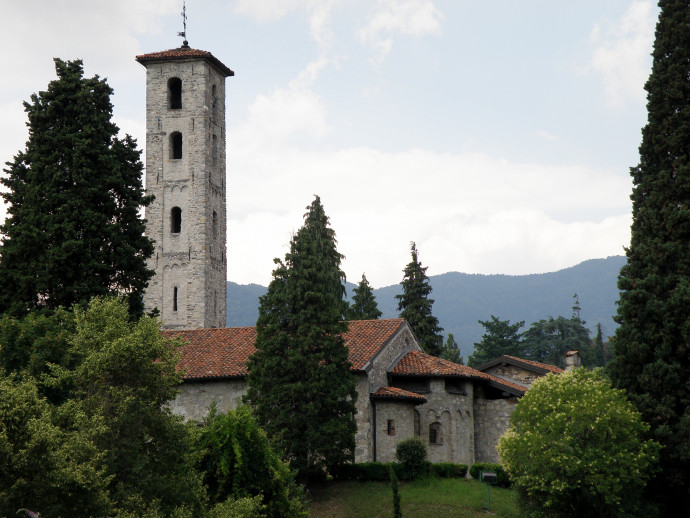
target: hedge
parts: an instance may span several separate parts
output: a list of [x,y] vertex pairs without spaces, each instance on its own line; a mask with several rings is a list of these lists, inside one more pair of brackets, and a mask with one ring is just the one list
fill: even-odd
[[[412,480],[413,478],[406,471],[405,467],[399,463],[390,463],[368,462],[367,463],[349,464],[344,464],[334,467],[330,473],[334,479],[339,480],[380,481],[389,481],[389,466],[394,469],[397,477],[402,480]],[[427,473],[440,478],[461,478],[466,476],[467,470],[467,465],[461,464],[445,463],[433,464],[425,461],[423,473]]]
[[479,480],[481,471],[492,471],[496,473],[497,477],[497,481],[496,485],[500,487],[511,487],[511,482],[509,477],[500,464],[494,463],[475,463],[470,468],[470,476],[475,479]]

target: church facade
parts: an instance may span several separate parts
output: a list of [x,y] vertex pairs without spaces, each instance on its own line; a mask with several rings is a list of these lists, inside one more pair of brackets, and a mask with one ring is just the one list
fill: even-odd
[[[226,188],[225,79],[235,74],[209,52],[191,48],[185,40],[182,47],[135,57],[146,69],[146,190],[156,198],[146,211],[147,233],[155,242],[155,251],[149,265],[156,272],[143,298],[147,311],[158,309],[165,335],[182,340],[180,371],[184,374],[179,396],[171,404],[171,410],[192,420],[201,421],[214,401],[221,412],[238,406],[247,390],[247,360],[254,351],[256,328],[226,328],[226,289],[227,267],[226,242]],[[356,419],[357,424],[355,461],[394,461],[396,443],[411,436],[421,436],[428,445],[428,460],[472,464],[479,461],[497,461],[496,444],[519,397],[529,388],[526,380],[509,378],[505,364],[488,365],[486,372],[458,365],[424,353],[407,323],[400,319],[353,321],[344,336],[357,386]]]

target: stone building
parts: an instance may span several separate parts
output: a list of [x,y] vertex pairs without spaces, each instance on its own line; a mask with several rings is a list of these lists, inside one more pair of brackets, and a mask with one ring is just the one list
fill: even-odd
[[[507,355],[504,355],[478,366],[477,369],[488,374],[517,383],[529,388],[536,379],[550,373],[560,374],[564,371],[561,368],[551,365]],[[576,351],[570,351],[565,357],[579,358],[579,353]]]
[[190,48],[186,40],[180,48],[136,56],[136,60],[146,68],[146,192],[156,197],[146,211],[147,235],[154,240],[155,252],[148,265],[156,272],[145,293],[144,302],[148,311],[158,308],[164,329],[191,329],[226,325],[226,294],[227,260],[226,253],[225,78],[235,74],[209,52]]
[[[428,459],[433,462],[475,463],[497,461],[496,445],[499,437],[507,428],[509,418],[519,397],[527,390],[527,386],[489,373],[456,364],[424,353],[407,323],[401,319],[349,321],[349,329],[344,335],[353,373],[357,378],[357,424],[355,462],[379,461],[384,462],[393,461],[397,442],[415,435],[422,437],[428,445]],[[178,397],[171,405],[172,411],[193,420],[202,420],[213,400],[221,411],[236,407],[247,390],[247,360],[253,354],[256,331],[254,327],[166,331],[168,337],[180,338],[183,342],[180,365],[184,380]]]

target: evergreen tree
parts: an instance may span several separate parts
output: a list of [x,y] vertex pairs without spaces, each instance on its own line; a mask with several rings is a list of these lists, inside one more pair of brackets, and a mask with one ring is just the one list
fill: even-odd
[[348,309],[346,313],[348,320],[359,320],[380,319],[382,312],[378,308],[373,292],[372,288],[364,274],[362,274],[362,279],[356,288],[354,288],[353,303]]
[[490,321],[478,321],[485,329],[481,342],[474,344],[475,348],[473,353],[468,357],[468,366],[475,367],[503,355],[509,355],[518,357],[522,356],[522,346],[520,340],[519,329],[524,326],[524,320],[511,325],[509,320],[500,320],[492,314]]
[[434,300],[429,298],[432,288],[426,273],[427,267],[422,267],[421,263],[418,258],[418,253],[415,243],[411,242],[411,249],[412,261],[404,268],[404,277],[401,283],[403,293],[394,297],[398,300],[398,309],[401,318],[406,320],[414,332],[422,348],[426,353],[436,356],[440,355],[442,348],[443,338],[441,334],[443,330],[439,325],[438,319],[432,314],[432,307]]
[[464,365],[463,359],[461,355],[459,346],[455,340],[453,334],[449,333],[445,342],[442,347],[440,358],[462,365]]
[[589,329],[585,328],[582,321],[576,316],[570,319],[560,316],[555,319],[551,317],[533,323],[530,328],[521,335],[522,354],[524,358],[557,366],[563,368],[565,364],[565,354],[569,351],[587,351],[590,347]]
[[652,72],[646,84],[648,121],[642,132],[639,166],[631,168],[633,213],[630,247],[626,250],[627,260],[619,275],[618,286],[621,292],[616,320],[620,324],[614,339],[615,354],[608,367],[614,385],[625,390],[651,427],[650,435],[664,446],[661,452],[661,469],[652,483],[650,493],[665,509],[667,516],[677,507],[680,513],[690,508],[690,333],[690,149],[690,11],[687,1],[661,0],[654,47]]
[[292,239],[284,262],[275,259],[277,265],[266,294],[261,297],[257,327],[256,353],[249,360],[248,400],[254,407],[259,423],[285,453],[302,480],[317,471],[352,459],[354,454],[356,379],[349,369],[348,352],[342,337],[347,327],[344,317],[347,305],[344,299],[344,274],[339,267],[343,257],[336,249],[335,233],[330,226],[318,195],[308,209],[304,224]]
[[153,244],[144,234],[145,223],[138,212],[152,200],[144,194],[141,178],[143,168],[135,142],[131,137],[117,138],[118,128],[112,121],[111,87],[97,76],[84,79],[82,61],[64,62],[56,58],[55,65],[58,78],[50,83],[47,90],[31,95],[31,102],[23,103],[28,116],[29,138],[25,150],[19,152],[5,170],[6,176],[0,180],[7,190],[1,194],[8,205],[8,216],[0,231],[3,236],[0,251],[0,312],[9,312],[21,316],[29,309],[67,307],[79,302],[87,302],[92,296],[113,293],[129,296],[130,310],[134,315],[143,311],[142,293],[154,272],[146,268],[146,259],[153,253]]

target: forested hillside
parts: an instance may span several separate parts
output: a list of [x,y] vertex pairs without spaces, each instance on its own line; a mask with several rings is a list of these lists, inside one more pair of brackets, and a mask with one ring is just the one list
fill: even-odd
[[[452,272],[429,277],[433,290],[431,296],[435,301],[433,310],[444,330],[444,334],[453,333],[465,359],[472,351],[474,343],[480,341],[483,329],[477,320],[487,320],[493,315],[512,322],[524,320],[526,329],[533,322],[552,316],[571,317],[574,293],[578,294],[581,311],[580,315],[591,331],[600,322],[605,336],[612,335],[616,327],[611,317],[615,314],[618,295],[616,283],[619,270],[625,262],[625,256],[613,256],[605,259],[592,259],[566,269],[550,273],[514,276],[508,275],[483,275]],[[258,315],[258,297],[265,293],[266,288],[255,284],[243,285],[228,282],[227,322],[229,326],[254,326]],[[384,318],[397,317],[397,303],[394,296],[402,291],[399,284],[373,290]],[[347,293],[351,295],[355,285],[348,282]]]

